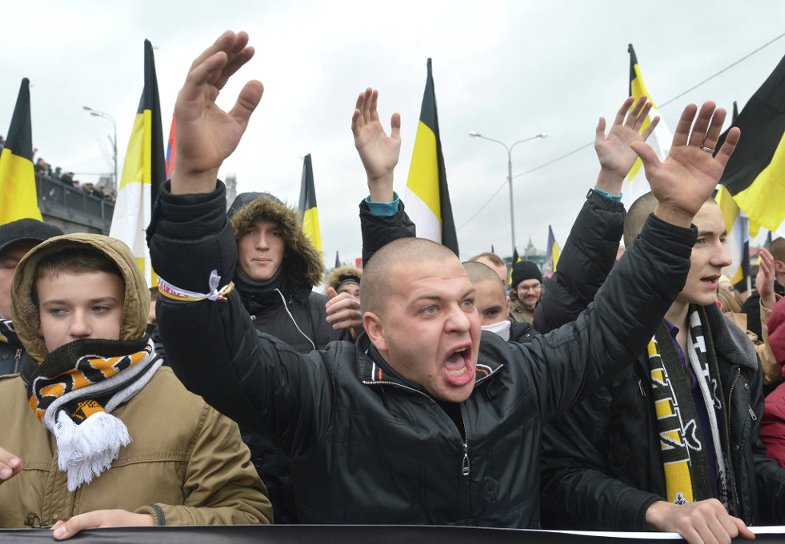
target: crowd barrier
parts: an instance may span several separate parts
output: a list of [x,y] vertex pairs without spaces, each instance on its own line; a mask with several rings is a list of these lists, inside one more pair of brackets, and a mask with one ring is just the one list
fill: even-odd
[[[72,539],[81,544],[154,544],[308,544],[417,544],[426,542],[430,544],[590,544],[611,542],[637,544],[660,543],[664,540],[681,540],[677,534],[655,533],[592,532],[566,532],[463,527],[405,526],[362,526],[273,525],[269,526],[199,526],[152,528],[121,528],[88,530]],[[0,544],[29,544],[35,542],[53,542],[50,529],[18,529],[14,530],[0,530]],[[755,544],[785,542],[785,527],[751,528],[756,535]],[[738,538],[739,542],[749,542]]]

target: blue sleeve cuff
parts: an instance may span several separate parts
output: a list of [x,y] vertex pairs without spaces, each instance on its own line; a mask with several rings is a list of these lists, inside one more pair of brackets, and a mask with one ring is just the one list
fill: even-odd
[[592,190],[599,195],[606,199],[616,202],[620,202],[622,199],[622,194],[615,195],[600,189],[595,186]]
[[365,201],[371,214],[375,216],[393,216],[398,212],[399,206],[399,198],[398,194],[394,192],[394,200],[391,202],[375,202],[371,201],[370,196],[366,197]]

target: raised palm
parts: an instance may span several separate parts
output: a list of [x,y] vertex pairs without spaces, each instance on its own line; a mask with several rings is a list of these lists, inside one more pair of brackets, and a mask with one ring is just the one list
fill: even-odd
[[263,88],[259,81],[250,81],[243,87],[233,108],[226,113],[215,104],[217,96],[230,77],[254,55],[253,48],[247,47],[248,37],[245,33],[226,32],[193,62],[183,87],[179,93],[175,108],[177,128],[177,158],[175,162],[175,177],[184,178],[206,174],[214,176],[221,164],[236,148],[247,126],[251,114],[261,99]]
[[400,116],[396,112],[391,119],[391,132],[388,136],[381,124],[377,110],[378,92],[369,88],[359,94],[352,120],[352,129],[355,145],[369,179],[380,179],[392,173],[399,159],[401,142],[400,135]]
[[740,135],[739,128],[733,128],[729,131],[721,149],[714,155],[714,148],[717,144],[726,114],[725,110],[717,108],[713,102],[703,103],[699,113],[696,106],[691,104],[684,109],[678,124],[670,151],[665,160],[661,162],[652,148],[644,142],[632,142],[631,147],[642,159],[647,179],[660,204],[691,218],[695,215],[714,190],[737,143]]
[[656,117],[641,131],[652,105],[644,95],[633,104],[634,98],[628,97],[624,102],[617,113],[608,135],[605,135],[606,121],[601,117],[597,127],[594,146],[601,166],[604,170],[621,178],[626,176],[638,157],[636,153],[630,148],[630,144],[637,141],[646,141],[659,122],[659,117]]

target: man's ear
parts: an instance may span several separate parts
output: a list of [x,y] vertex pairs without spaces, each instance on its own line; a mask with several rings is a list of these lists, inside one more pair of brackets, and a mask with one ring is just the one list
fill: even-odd
[[511,306],[511,301],[509,296],[506,296],[505,299],[505,307],[504,305],[505,311],[505,317],[509,315]]
[[384,334],[383,324],[381,318],[373,312],[365,312],[363,315],[363,326],[371,342],[380,352],[387,351],[388,347],[387,341]]
[[774,260],[774,265],[775,273],[778,274],[785,274],[785,262],[784,262],[780,260]]

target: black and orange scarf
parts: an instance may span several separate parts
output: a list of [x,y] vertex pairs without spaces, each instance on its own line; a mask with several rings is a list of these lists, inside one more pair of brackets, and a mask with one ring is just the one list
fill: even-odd
[[135,341],[85,339],[72,342],[55,350],[26,377],[28,401],[36,416],[55,437],[57,442],[59,469],[67,472],[68,490],[73,491],[81,485],[89,482],[108,468],[117,456],[120,448],[129,444],[131,439],[123,422],[110,414],[114,409],[131,399],[148,383],[163,361],[155,355],[153,344],[146,336]]

